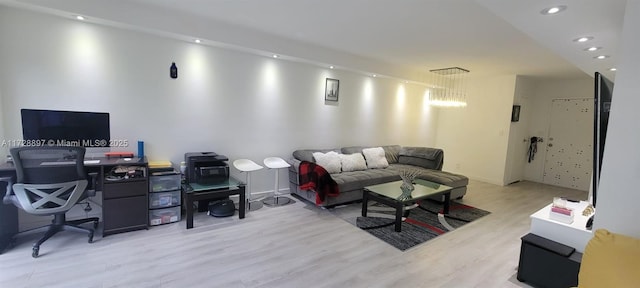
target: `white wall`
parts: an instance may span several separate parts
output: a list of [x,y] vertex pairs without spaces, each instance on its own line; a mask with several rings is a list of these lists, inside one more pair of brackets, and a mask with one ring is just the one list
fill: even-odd
[[[469,90],[468,106],[464,108],[455,108],[441,109],[438,120],[436,146],[445,149],[445,170],[463,174],[474,179],[503,186],[521,179],[538,182],[542,182],[545,152],[545,143],[538,143],[538,152],[531,163],[526,162],[528,146],[523,140],[532,136],[547,137],[550,123],[551,100],[558,98],[593,98],[593,79],[587,75],[582,79],[568,80],[553,80],[535,79],[512,75],[484,78],[471,78]],[[521,105],[520,122],[510,122],[512,107],[515,103]]]
[[516,78],[515,74],[506,76],[484,77],[478,78],[471,76],[469,80],[469,93],[467,99],[468,106],[461,108],[443,108],[439,113],[436,142],[436,146],[444,149],[445,153],[444,162],[444,170],[466,175],[470,178],[499,185],[503,185],[508,142],[508,137]]
[[625,14],[620,56],[613,94],[600,182],[597,198],[597,205],[594,225],[594,229],[605,228],[615,232],[640,237],[640,225],[638,225],[638,206],[640,202],[640,191],[638,181],[640,174],[640,134],[637,127],[640,120],[638,91],[640,91],[640,55],[636,52],[640,50],[640,1],[628,1]]
[[[221,47],[233,47],[254,52],[259,51],[269,51],[301,59],[309,60],[319,63],[325,63],[360,71],[367,71],[385,75],[392,75],[409,80],[421,79],[428,72],[424,69],[417,68],[413,65],[400,64],[311,44],[304,41],[273,35],[265,36],[264,32],[207,17],[194,17],[190,12],[166,8],[161,5],[148,5],[142,1],[127,1],[126,6],[121,5],[112,5],[114,1],[92,0],[60,0],[52,1],[30,0],[0,1],[1,2],[26,2],[25,6],[30,7],[29,3],[35,3],[36,9],[48,9],[52,11],[72,11],[80,15],[87,15],[90,21],[98,21],[107,20],[120,27],[126,27],[140,31],[148,31],[162,35],[170,35],[189,41],[193,40],[190,35],[196,36],[209,44]],[[21,7],[20,3],[10,3],[6,4]],[[67,13],[60,13],[66,17],[72,16]],[[127,11],[122,11],[125,6]],[[281,15],[287,15],[286,11]],[[282,17],[276,15],[272,17]]]
[[[136,151],[135,141],[145,140],[145,153],[152,159],[167,159],[178,165],[186,151],[213,151],[227,155],[230,159],[247,158],[260,162],[267,156],[290,157],[292,150],[300,148],[325,148],[352,145],[376,145],[389,144],[434,146],[437,111],[424,105],[425,87],[401,83],[390,79],[370,78],[363,75],[277,59],[168,39],[142,33],[117,29],[0,6],[0,76],[0,92],[4,100],[0,119],[7,122],[4,133],[7,138],[21,138],[20,108],[29,108],[110,112],[112,139],[126,139],[131,145],[118,150]],[[325,104],[323,95],[326,77],[340,79],[340,101],[336,104]],[[262,170],[252,177],[254,191],[269,191],[273,189],[273,171]],[[170,62],[176,62],[179,69],[179,79],[169,79]],[[281,173],[281,187],[287,187],[286,173]]]
[[593,78],[586,74],[583,79],[567,80],[535,80],[535,92],[532,98],[529,110],[531,114],[529,126],[529,137],[535,136],[544,138],[544,143],[538,143],[537,151],[533,161],[525,164],[524,173],[524,180],[543,183],[544,163],[546,152],[545,146],[548,142],[551,114],[552,99],[565,99],[594,98]]
[[524,169],[527,162],[528,140],[526,143],[524,140],[529,138],[529,125],[532,115],[531,111],[532,103],[535,93],[535,80],[522,76],[517,76],[514,96],[513,105],[520,105],[520,113],[519,121],[510,123],[508,148],[507,153],[507,163],[505,166],[505,174],[503,183],[508,184],[523,180],[524,178]]

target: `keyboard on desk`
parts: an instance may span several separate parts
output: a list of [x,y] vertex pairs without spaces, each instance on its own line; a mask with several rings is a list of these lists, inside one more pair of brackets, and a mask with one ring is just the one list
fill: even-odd
[[[45,161],[47,162],[43,162],[39,165],[45,166],[60,165],[72,165],[76,163],[75,161]],[[100,163],[100,160],[84,160],[84,164],[96,164]]]

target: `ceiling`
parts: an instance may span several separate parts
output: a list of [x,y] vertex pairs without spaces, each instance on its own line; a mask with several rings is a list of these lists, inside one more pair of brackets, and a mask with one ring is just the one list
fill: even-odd
[[[414,80],[431,69],[459,66],[479,75],[514,74],[542,78],[576,79],[598,71],[614,79],[614,72],[607,71],[616,64],[626,0],[538,0],[534,1],[492,0],[255,0],[129,0],[110,1],[90,0],[0,0],[7,5],[41,11],[66,17],[76,14],[84,14],[92,22],[155,33],[190,41],[197,37],[203,40],[203,44],[221,46],[264,54],[279,53],[285,58],[368,73],[375,73]],[[568,6],[566,10],[556,15],[541,15],[540,10],[559,4]],[[581,36],[594,36],[592,43],[577,43],[571,40]],[[603,47],[600,51],[587,53],[584,49],[591,46]],[[593,58],[602,53],[611,57],[603,60]]]

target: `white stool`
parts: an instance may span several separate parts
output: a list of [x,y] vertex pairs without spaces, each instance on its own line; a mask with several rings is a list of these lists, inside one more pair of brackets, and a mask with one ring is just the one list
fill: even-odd
[[[247,210],[252,211],[258,210],[258,209],[262,208],[262,205],[259,205],[252,207],[251,196],[251,172],[259,170],[265,168],[262,166],[257,164],[251,160],[247,159],[238,159],[233,162],[235,168],[242,172],[247,172],[246,196],[247,206]],[[261,203],[258,198],[257,203]]]
[[281,206],[293,203],[293,200],[279,193],[279,169],[286,168],[290,167],[290,164],[289,164],[281,158],[277,157],[268,157],[263,160],[265,166],[271,169],[275,169],[275,181],[274,196],[265,198],[263,201],[264,204],[271,207],[276,206]]

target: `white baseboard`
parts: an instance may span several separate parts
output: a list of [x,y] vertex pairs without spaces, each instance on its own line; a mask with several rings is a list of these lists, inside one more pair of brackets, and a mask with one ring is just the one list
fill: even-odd
[[467,175],[468,178],[473,180],[483,182],[500,186],[507,186],[501,181],[496,181],[491,179],[487,179],[482,177],[473,176],[469,176]]

